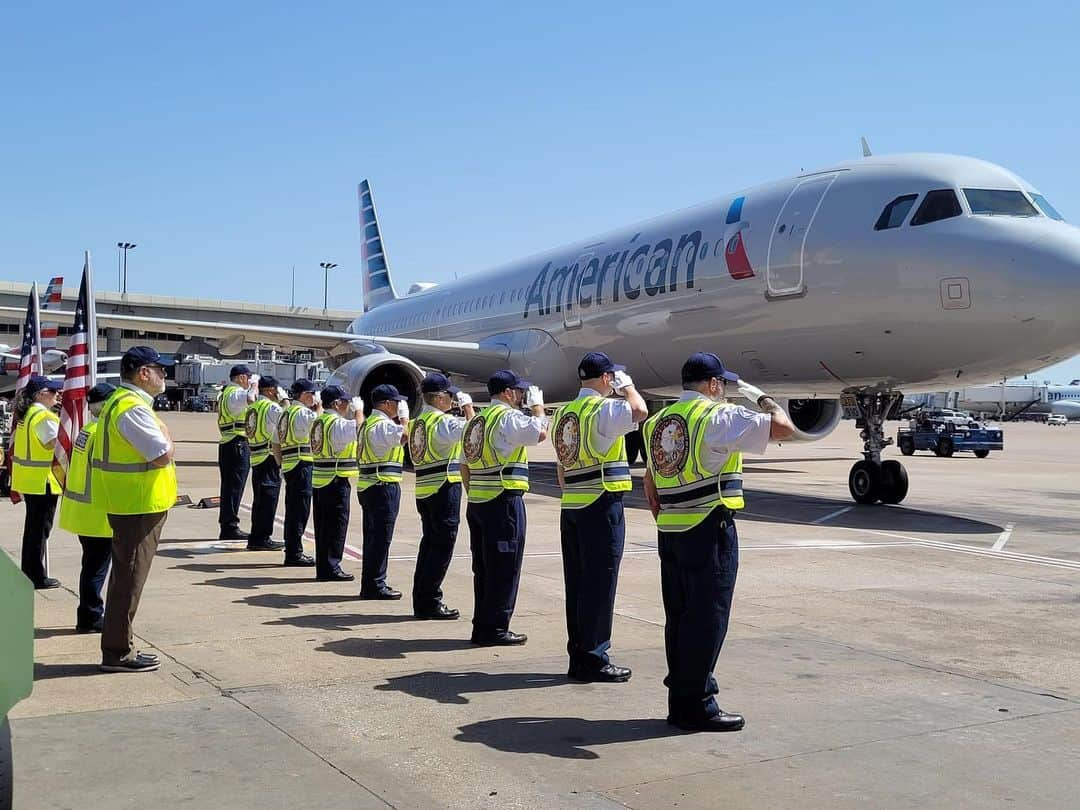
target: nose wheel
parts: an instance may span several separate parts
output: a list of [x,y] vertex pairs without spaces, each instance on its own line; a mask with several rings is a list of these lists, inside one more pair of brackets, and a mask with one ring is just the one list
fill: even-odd
[[877,503],[896,504],[902,502],[908,493],[908,476],[902,464],[895,460],[881,461],[881,450],[891,444],[893,440],[884,436],[884,422],[902,407],[903,395],[899,392],[882,393],[860,393],[855,396],[860,415],[856,423],[864,443],[864,459],[853,465],[849,474],[849,490],[854,500],[861,504],[873,504]]

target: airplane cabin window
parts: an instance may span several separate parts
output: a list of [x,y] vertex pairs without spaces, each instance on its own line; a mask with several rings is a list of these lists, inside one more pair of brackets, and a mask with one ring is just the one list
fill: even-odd
[[885,206],[875,225],[873,230],[882,230],[898,228],[902,225],[918,196],[916,193],[897,197]]
[[959,216],[963,213],[956,195],[952,189],[941,189],[928,192],[910,222],[911,226],[917,226]]
[[1029,217],[1039,215],[1038,210],[1020,190],[1008,190],[964,188],[963,192],[973,213],[977,215],[996,215]]
[[1037,194],[1031,194],[1032,198],[1037,206],[1046,216],[1059,221],[1065,221],[1063,216],[1053,207],[1043,195]]

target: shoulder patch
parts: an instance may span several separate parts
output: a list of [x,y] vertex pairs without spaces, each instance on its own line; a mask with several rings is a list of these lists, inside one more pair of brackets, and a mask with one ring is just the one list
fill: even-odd
[[427,431],[424,421],[417,419],[412,421],[409,439],[409,451],[414,463],[423,459],[426,455],[428,443],[427,440]]
[[91,435],[86,430],[80,430],[74,442],[74,447],[80,451],[84,451]]
[[483,415],[477,415],[467,426],[463,438],[463,455],[467,462],[475,463],[480,460],[483,448],[485,429],[485,419]]
[[259,415],[258,411],[252,408],[249,408],[245,417],[245,431],[248,438],[253,439],[256,437]]
[[578,415],[572,412],[568,412],[561,416],[556,427],[553,438],[556,452],[559,461],[565,468],[578,461],[581,444],[581,427]]
[[310,438],[310,443],[313,454],[320,454],[323,448],[325,428],[323,420],[319,419],[314,422],[311,429]]
[[665,477],[673,477],[683,470],[689,455],[689,431],[685,420],[680,414],[667,414],[660,418],[652,434],[649,450],[649,456],[656,472]]

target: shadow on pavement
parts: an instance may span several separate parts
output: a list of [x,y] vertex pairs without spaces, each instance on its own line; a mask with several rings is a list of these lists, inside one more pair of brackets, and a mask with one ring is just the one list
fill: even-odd
[[194,584],[241,589],[250,589],[270,585],[278,585],[308,583],[314,583],[314,577],[295,578],[291,577],[273,577],[259,576],[245,577],[234,576],[208,580]]
[[49,664],[45,663],[34,663],[34,681],[102,674],[97,664],[82,663]]
[[292,609],[315,604],[329,604],[341,602],[352,602],[357,601],[357,593],[349,593],[299,594],[293,595],[285,594],[268,593],[248,596],[234,602],[238,604],[243,603],[257,607],[263,607],[275,609]]
[[386,683],[374,686],[377,691],[395,691],[447,704],[466,704],[470,702],[465,694],[533,689],[565,685],[570,683],[564,673],[533,673],[436,672],[429,671],[387,679]]
[[467,639],[434,639],[349,638],[326,642],[315,651],[335,653],[342,656],[368,658],[384,660],[404,659],[408,653],[425,652],[447,652],[459,650],[472,649],[474,645]]
[[[204,573],[223,573],[227,571],[236,570],[279,569],[284,567],[279,563],[192,563],[173,566],[174,569]],[[308,579],[314,580],[313,576]]]
[[411,615],[371,614],[309,614],[305,615],[283,617],[262,623],[268,626],[292,626],[303,628],[346,631],[354,629],[358,626],[407,622],[416,621]]
[[35,628],[34,635],[35,640],[38,640],[65,636],[76,635],[77,631],[73,628],[69,627],[64,627],[60,628]]
[[459,742],[480,743],[496,750],[512,753],[529,754],[543,754],[551,757],[573,759],[599,759],[601,755],[588,749],[593,746],[656,739],[685,734],[660,719],[598,720],[564,717],[507,717],[473,723],[461,727],[453,739]]

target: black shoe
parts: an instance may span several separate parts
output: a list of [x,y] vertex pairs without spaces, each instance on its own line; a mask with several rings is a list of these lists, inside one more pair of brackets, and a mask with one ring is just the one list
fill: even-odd
[[57,579],[49,577],[46,577],[39,582],[34,584],[34,588],[37,590],[41,590],[57,588],[61,586],[61,582]]
[[720,714],[710,718],[687,719],[670,716],[666,719],[668,723],[685,731],[704,732],[730,732],[739,731],[744,728],[745,723],[743,715],[727,713],[721,710]]
[[284,567],[312,567],[316,565],[314,558],[306,554],[301,553],[299,556],[286,556],[284,562]]
[[253,542],[249,540],[247,547],[247,551],[274,551],[284,549],[284,543],[270,539]]
[[134,658],[126,659],[115,664],[110,664],[102,663],[99,668],[102,672],[147,672],[159,669],[161,663],[155,658],[151,659],[140,654]]
[[473,637],[470,642],[479,646],[513,646],[526,644],[527,639],[527,635],[507,630],[500,631],[490,636]]
[[398,600],[402,598],[402,593],[387,586],[377,590],[360,590],[359,598],[363,600]]
[[630,680],[632,673],[631,668],[620,667],[610,663],[598,669],[576,666],[570,666],[568,673],[568,678],[581,682],[622,683]]
[[77,633],[82,634],[101,633],[103,630],[103,620],[101,619],[90,625],[77,625],[75,629]]
[[249,534],[238,529],[222,531],[219,535],[219,540],[249,540]]
[[458,610],[449,607],[445,604],[440,602],[437,606],[428,610],[419,611],[414,609],[414,616],[418,619],[443,620],[455,620],[459,618],[460,614]]
[[329,575],[323,576],[317,576],[316,580],[320,582],[343,582],[352,581],[356,578],[354,575],[338,569]]

